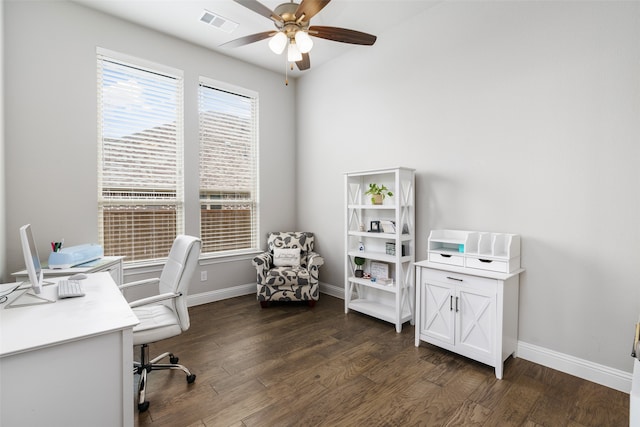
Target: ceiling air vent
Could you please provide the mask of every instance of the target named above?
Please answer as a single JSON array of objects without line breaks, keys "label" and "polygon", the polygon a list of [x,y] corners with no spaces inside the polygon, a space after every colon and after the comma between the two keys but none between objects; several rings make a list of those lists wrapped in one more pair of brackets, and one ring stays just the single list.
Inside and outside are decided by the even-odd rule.
[{"label": "ceiling air vent", "polygon": [[237,28],[239,24],[210,11],[205,10],[199,20],[227,33],[231,33]]}]

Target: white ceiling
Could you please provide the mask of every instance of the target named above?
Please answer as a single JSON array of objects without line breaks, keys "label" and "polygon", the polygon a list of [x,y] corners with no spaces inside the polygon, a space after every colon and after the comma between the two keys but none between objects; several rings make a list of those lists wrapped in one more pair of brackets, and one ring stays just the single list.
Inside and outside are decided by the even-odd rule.
[{"label": "white ceiling", "polygon": [[[271,52],[268,46],[268,39],[236,48],[219,47],[222,43],[248,35],[271,30],[275,28],[272,21],[231,0],[74,0],[75,2],[100,11],[205,47],[232,57],[278,72],[284,72],[286,65],[286,55],[278,56]],[[379,37],[389,28],[444,0],[334,0],[311,19],[311,25],[322,25],[346,28],[373,34]],[[368,46],[356,46],[317,38],[313,38],[314,46],[310,54],[311,69],[301,73],[295,66],[291,76],[298,76],[311,72],[325,62],[345,53],[351,49],[368,49]],[[213,26],[201,22],[200,18],[205,10],[239,23],[238,28],[230,34],[224,32]],[[260,2],[272,10],[284,0],[261,0]]]}]

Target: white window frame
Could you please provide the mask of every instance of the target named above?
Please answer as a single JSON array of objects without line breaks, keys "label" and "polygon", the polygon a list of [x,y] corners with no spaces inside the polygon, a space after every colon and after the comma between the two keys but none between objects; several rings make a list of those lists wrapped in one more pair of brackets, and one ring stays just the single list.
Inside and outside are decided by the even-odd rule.
[{"label": "white window frame", "polygon": [[[127,255],[127,249],[139,255],[141,247],[143,255],[125,258],[126,263],[143,263],[166,258],[170,246],[166,246],[175,239],[175,235],[184,233],[185,202],[184,194],[184,79],[182,71],[146,60],[101,48],[97,48],[98,82],[97,86],[98,106],[98,227],[100,243],[105,247],[105,255]],[[103,163],[106,159],[104,143],[103,110],[103,87],[102,60],[113,62],[136,70],[174,79],[176,83],[175,104],[176,115],[175,122],[175,170],[171,170],[176,175],[167,181],[175,180],[175,188],[168,188],[166,182],[160,182],[160,193],[154,193],[153,188],[148,188],[152,192],[138,191],[142,188],[134,183],[140,179],[132,178],[130,188],[122,188],[122,193],[115,191],[103,191],[105,180]],[[128,239],[133,242],[126,242],[124,254],[122,247],[111,254],[105,244],[105,208],[128,210],[133,211],[136,206],[142,206],[141,211],[147,209],[151,211],[175,211],[175,233],[162,235],[162,226],[159,233],[155,235],[154,224],[144,233],[137,235],[129,230],[120,230],[124,238],[112,236],[113,241]],[[142,236],[144,243],[140,245],[135,238]],[[160,249],[155,248],[156,239],[161,241]],[[132,222],[136,223],[137,216],[131,212]],[[175,198],[166,196],[173,192],[175,192]],[[155,154],[150,149],[147,154]],[[156,147],[161,147],[161,141]],[[132,136],[126,135],[122,139]]]},{"label": "white window frame", "polygon": [[[206,77],[200,76],[198,90],[199,134],[199,159],[200,169],[199,180],[200,232],[203,243],[203,257],[211,257],[228,256],[259,252],[259,143],[258,139],[259,119],[259,97],[257,92]],[[250,181],[245,192],[240,188],[206,188],[208,178],[202,178],[209,166],[203,158],[204,143],[203,138],[205,119],[201,111],[203,102],[203,87],[239,96],[250,100],[252,109],[251,126],[247,133],[239,137],[243,140],[239,143],[249,144],[249,161],[253,176],[247,177]],[[245,207],[250,205],[250,232],[249,243],[242,247],[232,247],[235,245],[240,246],[247,242],[246,229],[241,226],[239,235],[220,238],[211,236],[212,232],[203,229],[203,212],[214,212],[209,208],[213,205],[217,205],[218,210],[232,210],[241,205]],[[218,228],[215,232],[219,236],[224,236],[223,232]],[[220,199],[206,199],[208,193],[210,197],[220,197]],[[215,167],[212,161],[211,166]],[[237,238],[238,242],[233,241]]]}]

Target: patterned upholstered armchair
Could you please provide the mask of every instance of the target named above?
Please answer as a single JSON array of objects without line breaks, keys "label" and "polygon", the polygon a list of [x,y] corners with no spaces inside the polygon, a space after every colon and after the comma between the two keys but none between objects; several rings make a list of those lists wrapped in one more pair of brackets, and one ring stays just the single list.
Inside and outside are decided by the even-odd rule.
[{"label": "patterned upholstered armchair", "polygon": [[267,307],[270,301],[308,301],[312,308],[319,297],[318,271],[320,266],[324,264],[324,259],[314,251],[314,234],[309,232],[274,232],[267,235],[267,251],[255,257],[252,262],[257,271],[257,299],[263,307]]}]

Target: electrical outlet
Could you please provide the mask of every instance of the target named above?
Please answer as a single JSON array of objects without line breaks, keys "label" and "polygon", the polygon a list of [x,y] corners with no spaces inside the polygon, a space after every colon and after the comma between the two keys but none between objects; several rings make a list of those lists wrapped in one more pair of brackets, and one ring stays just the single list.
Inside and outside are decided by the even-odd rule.
[{"label": "electrical outlet", "polygon": [[207,279],[207,271],[201,271],[201,279],[199,280],[203,281],[206,281]]}]

